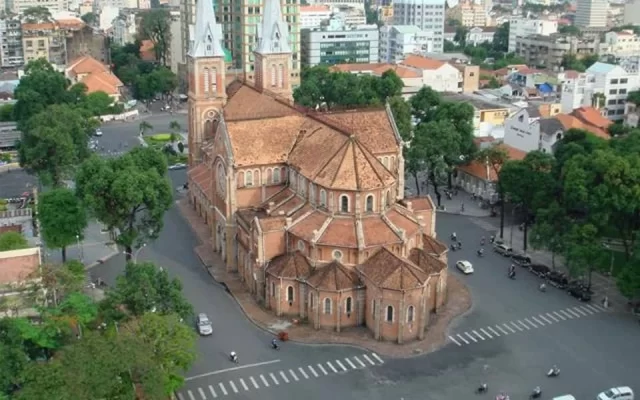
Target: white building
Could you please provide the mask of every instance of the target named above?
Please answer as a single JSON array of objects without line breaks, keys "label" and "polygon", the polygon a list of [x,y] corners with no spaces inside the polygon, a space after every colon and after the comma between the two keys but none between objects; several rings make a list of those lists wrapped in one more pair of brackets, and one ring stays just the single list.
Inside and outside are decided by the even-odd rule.
[{"label": "white building", "polygon": [[520,17],[514,17],[509,20],[509,29],[508,52],[516,52],[516,37],[524,37],[537,34],[546,36],[557,32],[558,26],[557,21],[536,19],[531,19]]},{"label": "white building", "polygon": [[[615,65],[598,62],[594,64],[576,79],[563,86],[561,97],[562,111],[566,113],[583,106],[599,105],[606,107],[606,116],[612,120],[621,120],[625,113],[625,106],[628,93],[640,89],[640,74],[639,67],[640,63],[637,58],[622,65]],[[596,94],[604,95],[605,104],[595,104],[600,101]]]},{"label": "white building", "polygon": [[23,13],[26,9],[36,7],[43,7],[49,10],[52,14],[63,11],[68,11],[70,4],[69,0],[15,0],[6,2],[7,6],[6,8],[12,10],[14,13],[19,14]]},{"label": "white building", "polygon": [[[466,37],[466,43],[472,45],[478,45],[485,42],[492,42],[495,35],[496,29],[495,27],[471,27],[468,31]],[[450,41],[455,42],[456,28],[457,27],[449,26],[445,28],[444,39]]]},{"label": "white building", "polygon": [[434,52],[434,42],[435,36],[432,31],[427,32],[420,30],[417,26],[399,25],[385,25],[380,28],[380,62],[393,63],[397,63],[405,59],[407,55],[417,52]]},{"label": "white building", "polygon": [[540,149],[540,124],[535,122],[539,121],[541,117],[541,113],[537,107],[531,106],[532,107],[523,108],[505,121],[504,128],[504,144],[526,152],[534,151]]},{"label": "white building", "polygon": [[95,2],[98,9],[107,6],[114,7],[122,9],[123,8],[139,8],[138,0],[100,0]]},{"label": "white building", "polygon": [[123,13],[113,20],[112,25],[112,40],[114,43],[122,46],[128,43],[133,43],[137,34],[136,17],[135,13]]},{"label": "white building", "polygon": [[1,44],[0,57],[0,64],[3,68],[22,66],[24,63],[21,22],[18,16],[11,19],[10,18],[0,19],[0,40]]},{"label": "white building", "polygon": [[607,27],[608,0],[577,0],[577,7],[575,21],[575,25],[579,27],[600,28]]},{"label": "white building", "polygon": [[457,68],[448,63],[416,55],[410,55],[399,65],[411,68],[420,72],[422,76],[421,82],[423,86],[428,86],[438,92],[460,93],[462,91],[463,73]]},{"label": "white building", "polygon": [[633,0],[630,2],[625,4],[624,9],[624,24],[640,25],[640,0]]},{"label": "white building", "polygon": [[609,32],[605,34],[605,44],[607,48],[607,53],[619,57],[625,57],[639,55],[640,53],[640,37],[634,34],[634,32],[630,30],[625,30],[618,32]]},{"label": "white building", "polygon": [[300,6],[300,29],[309,28],[315,28],[320,27],[321,24],[329,19],[330,19],[332,11],[329,6],[325,5],[310,5],[306,6]]},{"label": "white building", "polygon": [[445,0],[397,0],[393,2],[393,25],[412,25],[416,26],[425,32],[432,32],[434,36],[434,53],[439,53],[443,52],[444,40],[445,14]]},{"label": "white building", "polygon": [[120,13],[120,9],[118,7],[110,6],[106,6],[100,9],[98,19],[98,28],[105,31],[111,28],[114,20],[118,17]]}]

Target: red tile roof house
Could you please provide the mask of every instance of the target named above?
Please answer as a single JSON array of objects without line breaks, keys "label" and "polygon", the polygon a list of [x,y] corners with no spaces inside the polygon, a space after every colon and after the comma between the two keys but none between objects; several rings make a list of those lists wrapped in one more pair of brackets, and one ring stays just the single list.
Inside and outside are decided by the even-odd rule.
[{"label": "red tile roof house", "polygon": [[[37,272],[41,265],[41,257],[40,248],[35,247],[26,249],[7,251],[0,252],[0,297],[10,297],[19,296],[28,283],[34,281],[34,273]],[[12,315],[19,310],[10,310],[4,309],[0,311],[0,316],[8,316]],[[16,305],[20,302],[14,302]]]}]

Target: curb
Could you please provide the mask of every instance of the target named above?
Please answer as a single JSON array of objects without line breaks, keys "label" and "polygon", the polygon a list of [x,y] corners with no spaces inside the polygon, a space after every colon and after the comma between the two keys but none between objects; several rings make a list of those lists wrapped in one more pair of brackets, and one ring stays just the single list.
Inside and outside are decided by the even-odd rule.
[{"label": "curb", "polygon": [[440,210],[437,209],[436,212],[441,213],[443,213],[453,215],[457,215],[470,217],[481,218],[487,217],[491,217],[491,214],[481,214],[462,212],[458,211]]}]

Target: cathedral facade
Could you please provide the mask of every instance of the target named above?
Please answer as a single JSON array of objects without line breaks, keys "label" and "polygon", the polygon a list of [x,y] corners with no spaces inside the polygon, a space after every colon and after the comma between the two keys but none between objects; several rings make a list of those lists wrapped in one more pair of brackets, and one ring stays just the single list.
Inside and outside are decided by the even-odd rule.
[{"label": "cathedral facade", "polygon": [[423,338],[431,315],[446,302],[447,247],[435,239],[435,206],[429,197],[405,198],[402,144],[389,107],[331,112],[318,112],[293,105],[290,79],[291,52],[287,39],[287,24],[283,21],[279,0],[265,0],[263,19],[255,52],[255,79],[250,82],[227,76],[220,28],[216,21],[211,2],[199,2],[194,40],[188,56],[189,96],[189,201],[211,228],[212,246],[224,261],[228,271],[236,273],[259,302],[279,316],[289,316],[307,321],[315,328],[340,330],[363,325],[369,328],[376,339],[401,342]]}]

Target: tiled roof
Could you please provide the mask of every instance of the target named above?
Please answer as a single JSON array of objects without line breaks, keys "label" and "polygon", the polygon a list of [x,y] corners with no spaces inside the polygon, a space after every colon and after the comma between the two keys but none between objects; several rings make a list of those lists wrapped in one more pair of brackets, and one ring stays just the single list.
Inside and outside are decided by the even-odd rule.
[{"label": "tiled roof", "polygon": [[65,19],[56,19],[56,21],[55,21],[60,28],[67,29],[74,29],[78,30],[84,28],[86,25],[81,19],[77,18],[69,18]]},{"label": "tiled roof", "polygon": [[356,229],[356,220],[352,217],[344,216],[346,217],[334,217],[327,226],[317,241],[319,245],[340,247],[347,248],[353,248],[357,247],[358,241]]},{"label": "tiled roof", "polygon": [[444,61],[437,60],[424,57],[416,55],[409,55],[406,59],[400,63],[407,66],[424,70],[436,70],[446,64]]},{"label": "tiled roof", "polygon": [[68,64],[67,71],[75,74],[76,75],[87,74],[99,72],[104,72],[109,70],[105,65],[98,61],[94,58],[90,56],[81,56]]},{"label": "tiled roof", "polygon": [[434,255],[439,256],[448,251],[447,245],[439,241],[433,237],[427,234],[423,234],[423,245],[424,251],[430,254]]},{"label": "tiled roof", "polygon": [[338,291],[352,289],[362,287],[362,283],[359,278],[356,272],[347,268],[337,261],[334,261],[330,263],[316,268],[306,282],[315,289],[329,291]]},{"label": "tiled roof", "polygon": [[330,10],[329,6],[325,5],[301,5],[300,8],[300,13],[321,12],[331,11]]},{"label": "tiled roof", "polygon": [[312,269],[306,257],[299,252],[295,252],[278,256],[270,262],[265,272],[279,278],[296,279],[306,279],[310,276]]},{"label": "tiled roof", "polygon": [[408,259],[416,265],[426,273],[430,275],[439,273],[443,270],[447,268],[446,264],[438,259],[430,253],[421,249],[415,248],[410,250]]},{"label": "tiled roof", "polygon": [[613,122],[607,118],[602,115],[600,111],[592,107],[581,107],[574,110],[571,114],[572,115],[582,121],[583,123],[594,126],[603,130],[606,130]]},{"label": "tiled roof", "polygon": [[[475,160],[466,165],[459,166],[458,169],[459,170],[477,178],[481,179],[488,182],[495,182],[498,178],[495,170],[493,166],[487,164],[477,160]],[[500,144],[497,146],[506,150],[509,160],[522,160],[526,156],[526,152],[520,150],[505,144]]]},{"label": "tiled roof", "polygon": [[396,290],[410,289],[422,287],[428,279],[428,274],[408,260],[398,257],[386,248],[383,247],[362,264],[357,267],[358,271],[366,278],[370,280],[377,288]]},{"label": "tiled roof", "polygon": [[353,64],[339,64],[335,65],[330,68],[333,71],[359,73],[368,72],[376,76],[380,76],[389,70],[393,70],[401,78],[418,78],[422,77],[422,72],[413,68],[399,64],[378,63],[372,64],[360,64],[357,63]]},{"label": "tiled roof", "polygon": [[557,119],[565,130],[574,129],[582,129],[588,131],[592,133],[596,136],[600,137],[604,139],[609,139],[610,135],[605,132],[604,130],[592,125],[587,124],[583,122],[579,119],[572,115],[564,114],[559,114],[552,118]]},{"label": "tiled roof", "polygon": [[120,89],[124,84],[114,75],[109,72],[99,72],[97,73],[91,73],[81,80],[87,87],[87,92],[90,93],[101,91],[106,93],[110,95],[120,95]]},{"label": "tiled roof", "polygon": [[27,24],[22,24],[22,30],[25,31],[31,31],[38,30],[43,31],[48,30],[52,30],[56,28],[56,25],[53,23],[25,23]]},{"label": "tiled roof", "polygon": [[362,109],[349,111],[325,113],[320,116],[322,121],[339,124],[355,134],[359,140],[371,153],[376,154],[388,153],[395,150],[398,144],[394,135],[390,118],[385,109]]},{"label": "tiled roof", "polygon": [[29,249],[6,251],[0,252],[0,284],[18,283],[29,279],[30,275],[37,270],[40,265],[40,254],[38,248],[31,248]]},{"label": "tiled roof", "polygon": [[430,196],[425,196],[405,197],[403,202],[406,206],[410,202],[414,211],[418,211],[433,210],[434,206],[433,202]]},{"label": "tiled roof", "polygon": [[273,96],[260,92],[253,88],[238,81],[235,81],[228,85],[228,101],[224,108],[224,117],[226,122],[240,120],[274,118],[295,115],[301,115],[296,110],[278,100]]}]

